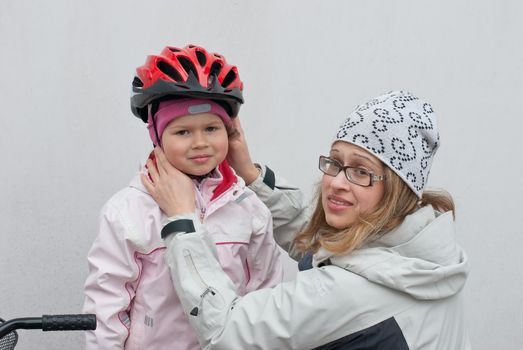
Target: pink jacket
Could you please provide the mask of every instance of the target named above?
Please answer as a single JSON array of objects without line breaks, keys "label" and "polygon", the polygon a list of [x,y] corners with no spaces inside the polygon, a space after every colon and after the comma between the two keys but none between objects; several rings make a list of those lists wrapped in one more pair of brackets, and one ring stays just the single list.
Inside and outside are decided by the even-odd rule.
[{"label": "pink jacket", "polygon": [[[103,350],[108,349],[183,349],[200,349],[200,346],[176,295],[167,265],[164,260],[165,246],[160,234],[162,227],[169,221],[136,176],[128,187],[115,194],[102,209],[100,221],[100,231],[88,255],[89,271],[85,286],[84,312],[96,313],[98,322],[97,331],[87,332],[87,349]],[[257,289],[274,286],[282,281],[283,269],[279,251],[272,235],[272,221],[270,212],[251,190],[246,187],[242,179],[235,176],[227,165],[225,171],[215,171],[218,177],[204,179],[197,187],[197,212],[216,244],[220,263],[235,285],[240,296]]]}]

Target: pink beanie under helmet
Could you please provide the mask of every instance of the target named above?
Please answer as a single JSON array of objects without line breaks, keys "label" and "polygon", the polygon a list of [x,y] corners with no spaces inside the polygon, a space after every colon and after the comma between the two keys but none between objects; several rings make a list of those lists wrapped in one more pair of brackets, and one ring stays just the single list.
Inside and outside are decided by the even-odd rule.
[{"label": "pink beanie under helmet", "polygon": [[187,115],[206,113],[211,113],[220,117],[223,121],[225,125],[229,124],[231,120],[224,108],[214,101],[206,99],[185,98],[183,99],[175,99],[163,101],[160,102],[158,109],[154,116],[154,118],[156,125],[156,133],[153,123],[153,118],[150,112],[149,113],[147,128],[148,128],[150,137],[154,144],[157,145],[158,141],[156,134],[161,139],[164,130],[170,122],[179,117]]}]

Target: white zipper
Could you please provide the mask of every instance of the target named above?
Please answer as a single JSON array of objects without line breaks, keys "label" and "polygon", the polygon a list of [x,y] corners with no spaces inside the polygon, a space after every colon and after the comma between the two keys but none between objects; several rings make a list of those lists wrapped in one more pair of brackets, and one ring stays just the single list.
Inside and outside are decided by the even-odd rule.
[{"label": "white zipper", "polygon": [[183,250],[185,262],[188,267],[190,272],[193,276],[196,281],[199,282],[201,289],[205,289],[209,287],[203,280],[203,279],[199,273],[196,269],[194,262],[191,255],[190,251],[186,249]]},{"label": "white zipper", "polygon": [[199,219],[202,224],[205,217],[206,210],[205,205],[203,198],[201,194],[201,187],[202,189],[201,183],[198,183],[196,186],[197,189],[196,194],[197,203],[199,208],[200,213],[199,214]]},{"label": "white zipper", "polygon": [[216,294],[215,290],[211,287],[206,284],[196,268],[190,252],[188,249],[183,249],[184,259],[189,270],[194,279],[200,286],[203,291],[200,295],[200,300],[196,306],[190,311],[190,315],[197,316],[202,303],[203,303],[203,298],[209,294],[214,295]]},{"label": "white zipper", "polygon": [[[201,183],[195,184],[197,190],[197,194],[196,196],[199,209],[200,212],[199,215],[200,222],[203,223],[207,213],[216,211],[216,207],[215,203],[222,197],[228,193],[229,191],[233,191],[233,196],[236,196],[238,189],[236,184],[233,184],[226,192],[222,193],[217,197],[208,203],[208,207],[206,207],[203,199],[202,192],[204,178]],[[212,208],[212,210],[208,210]]]}]

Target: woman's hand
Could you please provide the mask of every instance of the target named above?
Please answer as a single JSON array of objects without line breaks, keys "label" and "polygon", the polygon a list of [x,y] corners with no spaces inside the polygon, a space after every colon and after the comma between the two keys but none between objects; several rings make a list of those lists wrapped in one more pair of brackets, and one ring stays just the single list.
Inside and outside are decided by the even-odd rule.
[{"label": "woman's hand", "polygon": [[236,172],[240,176],[244,179],[247,185],[251,183],[260,175],[260,171],[254,164],[251,159],[243,130],[240,123],[239,117],[232,118],[232,127],[233,131],[229,136],[229,148],[227,156],[227,161],[229,164]]},{"label": "woman's hand", "polygon": [[193,183],[189,177],[171,165],[160,147],[156,147],[154,150],[156,161],[156,166],[150,158],[147,162],[147,168],[150,176],[141,173],[141,181],[147,190],[168,217],[183,214],[194,213],[195,209],[195,196]]}]

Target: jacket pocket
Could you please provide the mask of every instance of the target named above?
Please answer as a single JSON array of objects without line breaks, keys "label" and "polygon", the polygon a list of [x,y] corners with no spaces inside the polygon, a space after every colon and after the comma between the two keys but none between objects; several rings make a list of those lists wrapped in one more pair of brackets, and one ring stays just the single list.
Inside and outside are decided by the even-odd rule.
[{"label": "jacket pocket", "polygon": [[183,253],[185,262],[190,275],[201,290],[197,304],[192,307],[189,311],[188,317],[198,317],[206,329],[213,329],[219,326],[219,324],[216,320],[221,311],[225,306],[225,301],[218,291],[207,283],[199,272],[190,251],[185,249],[184,248]]}]

